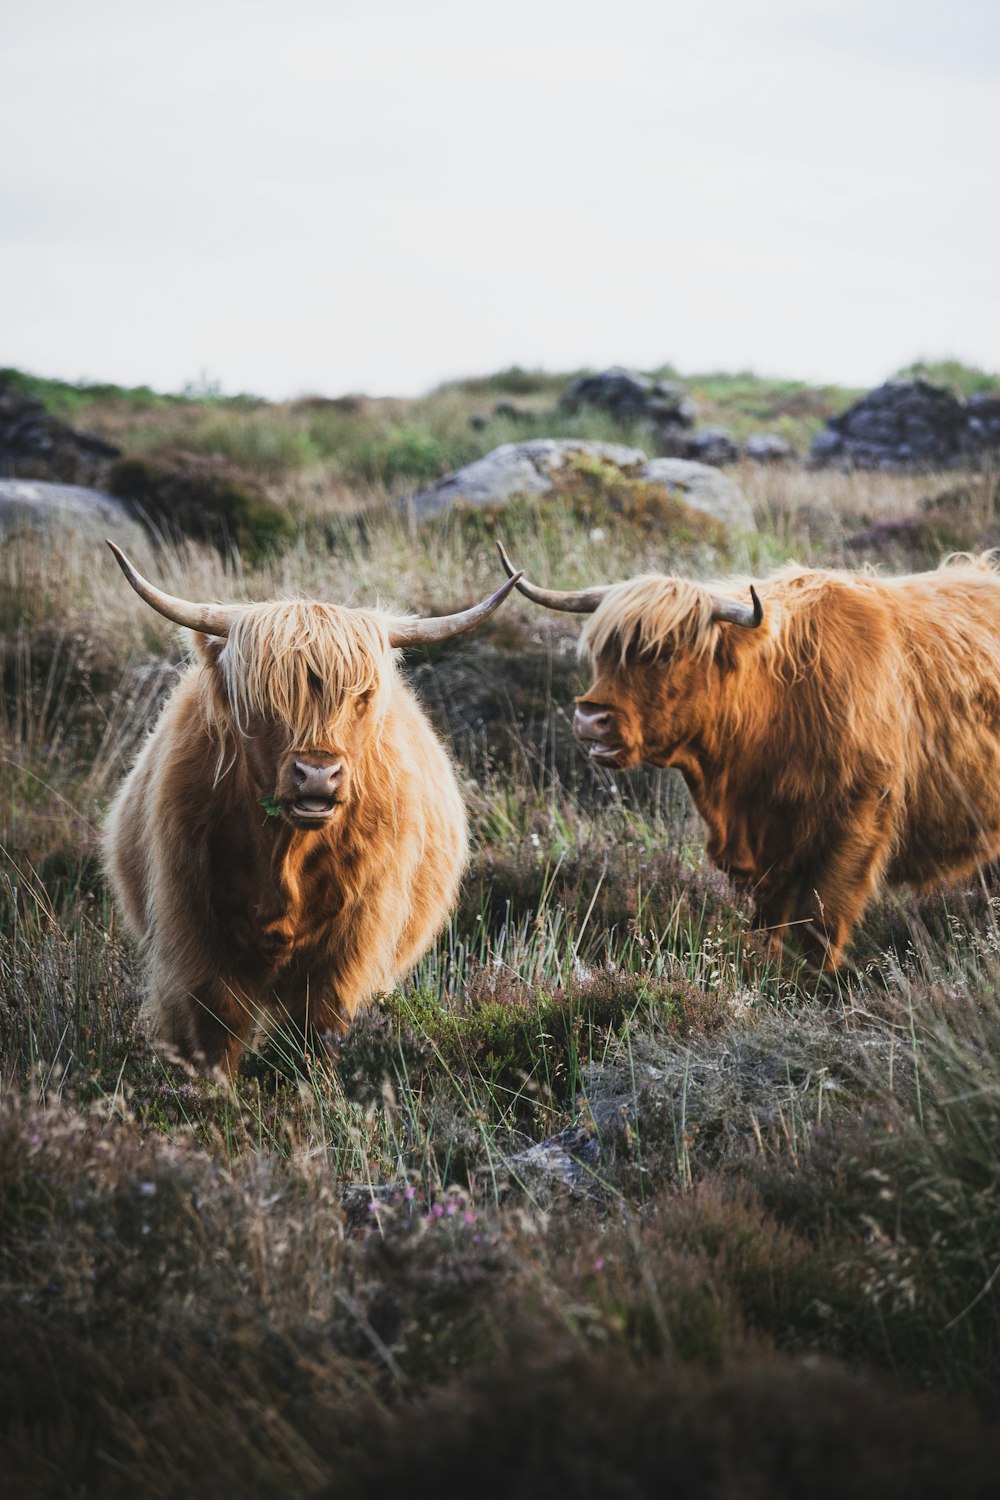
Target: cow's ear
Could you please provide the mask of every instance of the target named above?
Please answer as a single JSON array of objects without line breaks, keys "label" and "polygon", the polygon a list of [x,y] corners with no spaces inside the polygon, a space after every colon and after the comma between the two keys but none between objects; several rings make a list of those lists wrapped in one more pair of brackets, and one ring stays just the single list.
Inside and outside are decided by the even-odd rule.
[{"label": "cow's ear", "polygon": [[217,667],[226,644],[225,640],[219,637],[205,634],[200,632],[192,632],[195,649],[197,654],[206,665],[213,668]]}]

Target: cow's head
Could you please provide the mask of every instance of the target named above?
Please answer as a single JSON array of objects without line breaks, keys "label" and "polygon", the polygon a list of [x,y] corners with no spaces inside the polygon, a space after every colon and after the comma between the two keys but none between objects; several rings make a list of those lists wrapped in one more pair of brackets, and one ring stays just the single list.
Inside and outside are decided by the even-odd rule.
[{"label": "cow's head", "polygon": [[471,629],[493,612],[516,584],[512,579],[487,599],[465,611],[444,617],[415,619],[303,600],[247,605],[196,604],[164,593],[144,579],[115,544],[108,542],[123,572],[135,591],[162,616],[195,632],[196,647],[212,675],[211,711],[221,726],[232,730],[264,808],[298,829],[323,829],[348,806],[360,787],[366,747],[376,740],[387,709],[395,672],[396,649],[441,641]]},{"label": "cow's head", "polygon": [[734,658],[726,625],[755,629],[763,622],[763,609],[754,587],[750,588],[752,603],[747,605],[685,580],[653,575],[574,592],[539,588],[516,573],[501,545],[500,553],[509,577],[526,596],[548,608],[590,615],[580,641],[581,652],[592,666],[592,681],[586,692],[577,698],[573,724],[576,737],[594,763],[622,770],[642,762],[660,766],[682,763],[684,753],[699,737],[708,715],[708,701],[722,686],[722,677]]}]

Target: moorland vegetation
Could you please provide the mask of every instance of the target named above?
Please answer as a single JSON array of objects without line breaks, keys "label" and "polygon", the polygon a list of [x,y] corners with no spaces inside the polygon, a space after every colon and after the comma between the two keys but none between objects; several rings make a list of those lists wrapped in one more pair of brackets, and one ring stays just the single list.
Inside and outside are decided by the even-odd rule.
[{"label": "moorland vegetation", "polygon": [[[358,1495],[415,1485],[442,1494],[624,1496],[660,1493],[727,1496],[993,1494],[1000,1444],[1000,906],[992,871],[931,897],[889,896],[868,914],[836,979],[768,966],[750,953],[742,898],[704,859],[702,832],[678,777],[642,770],[615,778],[585,763],[570,735],[577,624],[514,598],[477,636],[409,654],[406,671],[456,758],[469,811],[474,850],[453,921],[411,978],[361,1017],[333,1056],[295,1057],[278,1032],[258,1041],[232,1085],[183,1071],[154,1054],[136,1023],[143,979],[99,872],[101,817],[181,661],[185,644],[129,592],[96,532],[12,531],[0,551],[0,783],[0,1467],[18,1495]],[[493,512],[453,510],[416,525],[397,499],[415,486],[525,433],[638,440],[599,412],[559,418],[554,399],[567,380],[518,370],[446,387],[419,401],[305,400],[280,406],[198,390],[181,397],[19,379],[58,416],[104,435],[134,464],[222,463],[284,518],[280,536],[187,535],[161,514],[134,560],[168,589],[190,598],[263,598],[292,593],[441,614],[494,588],[499,533],[531,577],[570,588],[645,570],[760,573],[782,562],[934,566],[948,546],[979,546],[996,523],[997,475],[869,474],[744,464],[731,471],[754,505],[757,531],[737,534],[625,493],[594,466],[548,497]],[[781,430],[797,445],[855,394],[719,375],[688,383],[704,419]],[[946,518],[902,533],[883,524],[914,516]]]}]

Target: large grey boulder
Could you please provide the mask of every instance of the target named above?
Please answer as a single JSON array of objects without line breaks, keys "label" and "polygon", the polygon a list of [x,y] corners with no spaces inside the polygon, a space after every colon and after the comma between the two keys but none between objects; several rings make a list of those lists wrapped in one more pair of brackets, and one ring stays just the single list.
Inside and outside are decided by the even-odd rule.
[{"label": "large grey boulder", "polygon": [[756,529],[752,509],[739,487],[716,469],[700,463],[674,458],[648,459],[644,451],[622,445],[578,439],[538,439],[504,445],[426,489],[413,494],[404,502],[415,516],[422,518],[439,513],[456,504],[491,506],[504,505],[516,495],[548,495],[561,469],[575,456],[590,457],[620,469],[629,478],[647,481],[680,496],[687,504],[733,528],[749,531]]},{"label": "large grey boulder", "polygon": [[109,531],[114,538],[126,534],[133,539],[140,529],[123,502],[106,493],[82,486],[24,479],[0,479],[0,534],[27,528],[38,531],[60,530],[69,526],[103,535]]},{"label": "large grey boulder", "polygon": [[646,453],[623,445],[586,440],[533,439],[524,442],[504,444],[483,457],[409,497],[406,503],[418,517],[439,513],[457,502],[474,505],[502,505],[517,495],[545,495],[552,489],[554,476],[574,454],[592,457],[625,470],[636,471],[646,460]]},{"label": "large grey boulder", "polygon": [[689,460],[667,457],[648,460],[639,472],[638,477],[679,494],[689,506],[712,516],[728,527],[750,532],[756,529],[752,507],[740,488],[716,468]]}]

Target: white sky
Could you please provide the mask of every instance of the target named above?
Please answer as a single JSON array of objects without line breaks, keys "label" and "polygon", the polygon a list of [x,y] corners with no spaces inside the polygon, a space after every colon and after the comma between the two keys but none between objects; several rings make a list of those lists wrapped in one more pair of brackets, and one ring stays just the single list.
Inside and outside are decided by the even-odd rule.
[{"label": "white sky", "polygon": [[672,362],[685,372],[728,367],[869,385],[915,357],[953,355],[995,370],[1000,366],[1000,3],[980,0],[459,0],[0,0],[0,362],[70,379],[84,377],[175,388],[201,376],[274,397],[316,392],[417,393],[446,378],[517,364],[555,368]]}]

